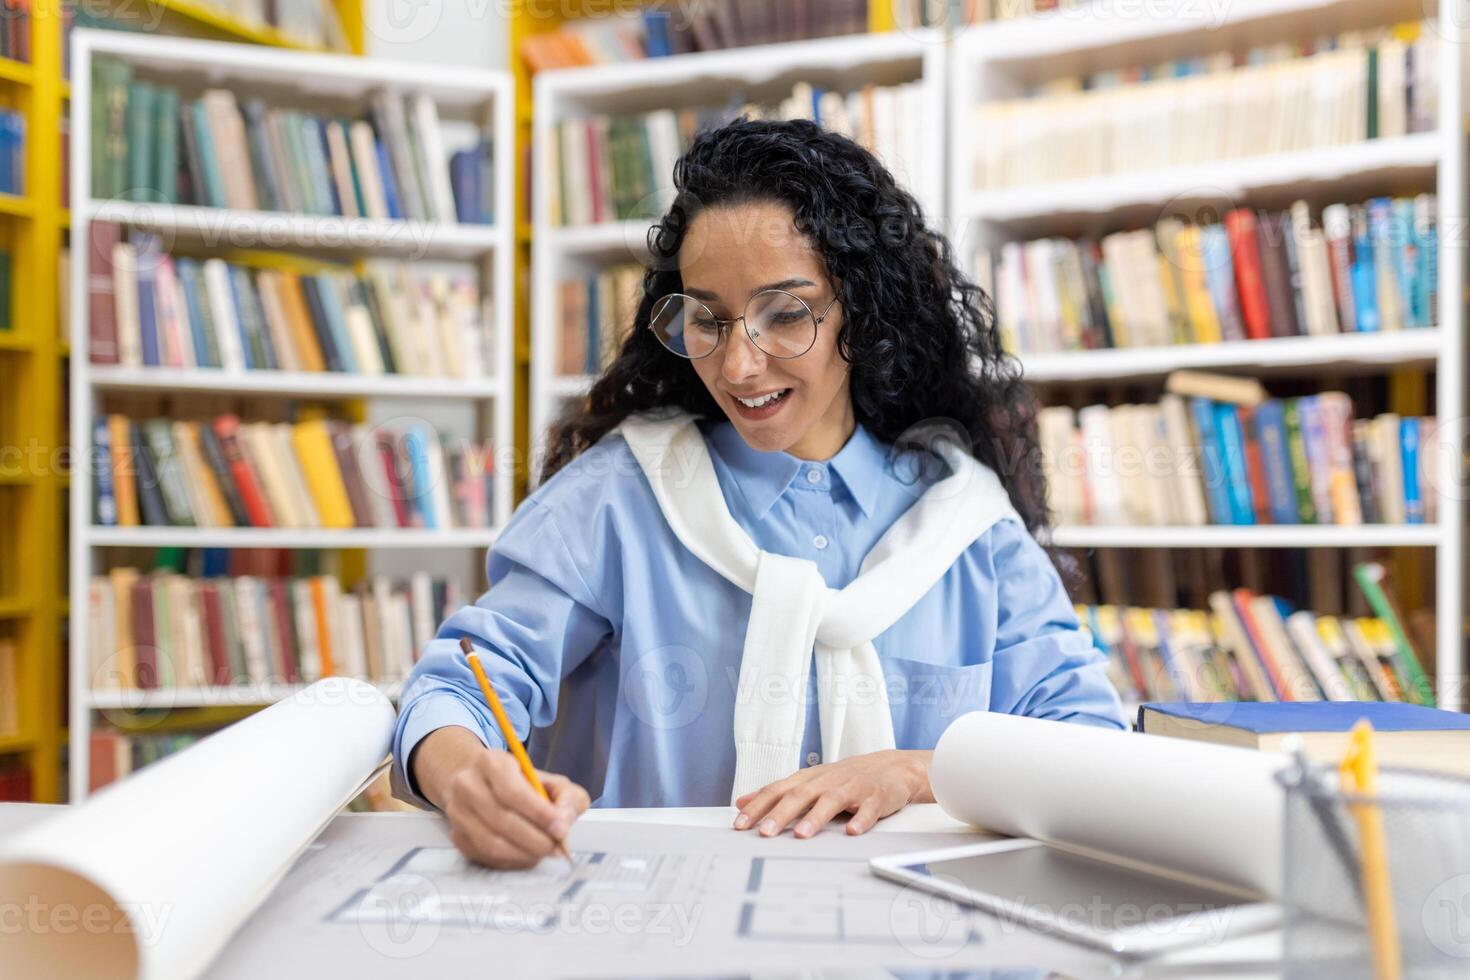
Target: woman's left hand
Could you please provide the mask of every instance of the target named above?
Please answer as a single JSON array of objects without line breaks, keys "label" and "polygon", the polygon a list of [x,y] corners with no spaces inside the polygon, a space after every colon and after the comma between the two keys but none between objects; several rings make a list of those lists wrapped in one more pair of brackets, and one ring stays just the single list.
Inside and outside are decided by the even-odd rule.
[{"label": "woman's left hand", "polygon": [[852,813],[846,832],[854,836],[870,830],[877,821],[915,802],[933,802],[928,775],[932,751],[884,750],[804,769],[735,800],[740,811],[733,825],[737,831],[755,827],[762,836],[775,836],[796,820],[795,837],[806,838],[813,836],[840,813]]}]

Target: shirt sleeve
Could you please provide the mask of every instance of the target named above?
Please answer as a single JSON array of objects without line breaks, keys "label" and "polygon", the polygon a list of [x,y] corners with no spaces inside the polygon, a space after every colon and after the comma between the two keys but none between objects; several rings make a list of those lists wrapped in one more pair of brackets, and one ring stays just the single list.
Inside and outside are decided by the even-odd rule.
[{"label": "shirt sleeve", "polygon": [[489,747],[503,748],[505,743],[474,676],[459,650],[459,637],[470,638],[519,738],[526,740],[532,727],[547,727],[555,720],[562,677],[576,668],[612,633],[612,626],[573,560],[549,509],[529,498],[512,518],[489,553],[487,571],[492,586],[472,604],[460,608],[444,622],[406,681],[392,745],[392,782],[397,796],[423,807],[431,807],[412,780],[408,767],[415,747],[429,733],[448,726],[465,727]]},{"label": "shirt sleeve", "polygon": [[991,707],[994,711],[1115,728],[1126,728],[1121,702],[1106,674],[1105,658],[1078,625],[1072,603],[1049,556],[1020,523],[1006,519],[991,531],[998,606]]}]

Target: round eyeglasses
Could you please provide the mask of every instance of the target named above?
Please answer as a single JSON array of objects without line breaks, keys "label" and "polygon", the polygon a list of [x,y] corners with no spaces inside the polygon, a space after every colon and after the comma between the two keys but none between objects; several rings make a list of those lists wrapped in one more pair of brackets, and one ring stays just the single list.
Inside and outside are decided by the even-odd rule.
[{"label": "round eyeglasses", "polygon": [[687,359],[698,359],[713,353],[732,324],[741,320],[747,334],[756,347],[769,356],[784,359],[799,357],[813,346],[818,326],[826,319],[837,297],[818,315],[798,296],[783,289],[768,289],[752,294],[741,316],[727,319],[717,318],[703,302],[687,294],[675,293],[661,297],[652,308],[650,327],[663,345],[674,354]]}]

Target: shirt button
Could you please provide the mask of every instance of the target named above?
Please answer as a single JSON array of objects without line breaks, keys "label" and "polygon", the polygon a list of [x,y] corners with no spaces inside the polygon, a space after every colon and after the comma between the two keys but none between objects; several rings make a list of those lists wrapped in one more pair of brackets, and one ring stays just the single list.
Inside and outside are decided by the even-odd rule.
[{"label": "shirt button", "polygon": [[819,534],[813,538],[812,543],[818,550],[823,550],[828,546],[829,542],[827,537]]},{"label": "shirt button", "polygon": [[806,478],[809,483],[814,485],[822,482],[822,474],[819,468],[811,467],[806,472]]},{"label": "shirt button", "polygon": [[821,757],[819,753],[815,752],[809,752],[806,757],[806,764],[809,766],[817,766],[821,761]]}]

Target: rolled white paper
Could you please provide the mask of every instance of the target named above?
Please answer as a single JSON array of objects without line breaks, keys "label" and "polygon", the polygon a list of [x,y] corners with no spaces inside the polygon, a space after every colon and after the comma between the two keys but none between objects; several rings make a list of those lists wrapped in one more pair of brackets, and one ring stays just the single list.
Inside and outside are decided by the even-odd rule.
[{"label": "rolled white paper", "polygon": [[1005,835],[1029,837],[1202,877],[1273,898],[1281,895],[1283,796],[1273,775],[1289,763],[1283,757],[1251,750],[991,712],[974,712],[956,719],[938,741],[930,781],[936,801],[953,818]]},{"label": "rolled white paper", "polygon": [[344,678],[328,678],[143,770],[76,806],[0,844],[0,907],[19,914],[21,929],[0,928],[0,972],[9,977],[127,978],[173,980],[198,976],[332,816],[348,802],[389,751],[395,715],[390,701],[371,684]]}]

